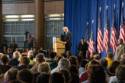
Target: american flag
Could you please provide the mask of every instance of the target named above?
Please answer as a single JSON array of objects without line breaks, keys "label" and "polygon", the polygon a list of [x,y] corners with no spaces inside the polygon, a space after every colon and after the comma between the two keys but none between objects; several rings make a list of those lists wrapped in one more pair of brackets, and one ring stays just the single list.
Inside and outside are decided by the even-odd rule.
[{"label": "american flag", "polygon": [[95,50],[94,47],[94,42],[92,36],[93,33],[91,31],[91,36],[88,42],[88,49],[90,56],[91,58]]},{"label": "american flag", "polygon": [[122,0],[122,4],[121,15],[121,19],[120,32],[119,39],[122,39],[125,44],[125,29],[124,16],[124,2]]},{"label": "american flag", "polygon": [[110,41],[110,45],[113,50],[113,52],[115,52],[117,45],[117,33],[115,25],[115,5],[114,3],[113,14],[113,24],[111,30],[111,36]]},{"label": "american flag", "polygon": [[113,52],[115,52],[117,45],[117,34],[115,26],[113,24],[111,31],[111,35],[110,44],[113,50]]},{"label": "american flag", "polygon": [[106,19],[106,27],[104,28],[104,32],[103,45],[105,51],[108,52],[109,46],[109,25],[108,12],[108,6],[106,6],[106,11],[107,9],[106,14],[107,12]]},{"label": "american flag", "polygon": [[99,10],[98,23],[98,27],[97,40],[97,47],[98,53],[101,53],[103,50],[103,36],[101,26],[101,8],[100,6]]},{"label": "american flag", "polygon": [[125,24],[122,24],[120,27],[120,32],[119,39],[122,39],[125,44]]},{"label": "american flag", "polygon": [[108,52],[109,46],[109,31],[108,27],[106,27],[104,32],[103,45],[105,51]]},{"label": "american flag", "polygon": [[97,39],[97,49],[100,54],[103,50],[103,37],[101,28],[98,28]]}]

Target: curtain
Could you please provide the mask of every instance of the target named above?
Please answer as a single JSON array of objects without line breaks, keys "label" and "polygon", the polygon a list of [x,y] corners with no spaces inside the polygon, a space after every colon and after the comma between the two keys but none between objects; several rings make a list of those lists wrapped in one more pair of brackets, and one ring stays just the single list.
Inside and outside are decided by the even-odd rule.
[{"label": "curtain", "polygon": [[[109,21],[110,27],[111,30],[112,22],[112,15],[114,4],[115,4],[116,9],[115,13],[116,17],[115,22],[116,20],[116,27],[118,31],[119,31],[121,16],[120,17],[121,13],[121,6],[122,0],[64,0],[64,25],[68,27],[72,34],[72,48],[71,50],[73,54],[76,54],[77,50],[78,42],[79,44],[80,39],[84,37],[86,39],[88,39],[90,37],[90,33],[93,32],[93,38],[95,42],[96,45],[97,41],[97,34],[98,22],[98,18],[99,8],[100,6],[102,10],[101,13],[101,21],[102,19],[101,24],[103,25],[101,25],[104,32],[104,28],[106,25],[106,6],[108,6],[108,13],[107,13]],[[89,23],[89,27],[87,27],[87,22]],[[92,24],[92,20],[94,21]],[[96,49],[96,46],[95,47]]]}]

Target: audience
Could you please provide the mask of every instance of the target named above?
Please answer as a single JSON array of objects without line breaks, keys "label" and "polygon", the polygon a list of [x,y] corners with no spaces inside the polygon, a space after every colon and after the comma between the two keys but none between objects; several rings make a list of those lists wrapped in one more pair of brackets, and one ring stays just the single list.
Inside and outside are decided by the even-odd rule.
[{"label": "audience", "polygon": [[[0,53],[0,83],[125,83],[125,53],[120,54],[122,55],[117,56],[115,52],[115,56],[114,55],[113,53],[109,52],[106,57],[101,57],[101,55],[97,53],[93,53],[93,56],[92,54],[90,59],[89,56],[89,55],[84,58],[82,53],[80,52],[75,55],[79,55],[77,56],[73,56],[71,52],[68,51],[61,56],[59,56],[55,53],[57,52],[50,52],[42,51],[42,49],[39,50],[41,51],[37,51],[36,49],[31,50],[27,49],[27,51],[17,51],[17,50],[11,53],[11,55],[7,54],[9,55],[3,54],[5,53]],[[114,60],[114,59],[116,57],[119,59]],[[118,49],[117,52],[119,52]]]}]

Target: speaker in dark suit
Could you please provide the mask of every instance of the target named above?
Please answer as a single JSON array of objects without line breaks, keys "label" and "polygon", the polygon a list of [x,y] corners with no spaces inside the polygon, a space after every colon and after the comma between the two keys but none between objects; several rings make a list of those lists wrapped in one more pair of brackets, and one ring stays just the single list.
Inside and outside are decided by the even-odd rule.
[{"label": "speaker in dark suit", "polygon": [[63,33],[61,35],[61,39],[65,44],[65,52],[72,50],[71,49],[71,44],[72,46],[71,41],[71,33],[68,29],[68,27],[64,27],[63,29]]}]

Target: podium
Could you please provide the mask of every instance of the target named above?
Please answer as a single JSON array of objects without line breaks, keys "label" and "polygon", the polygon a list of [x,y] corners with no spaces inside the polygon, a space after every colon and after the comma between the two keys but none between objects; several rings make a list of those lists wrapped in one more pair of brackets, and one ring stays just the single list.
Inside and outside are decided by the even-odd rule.
[{"label": "podium", "polygon": [[60,38],[54,37],[53,38],[53,51],[57,53],[58,56],[61,56],[62,52],[63,54],[65,50],[65,43],[63,41],[62,42]]}]

